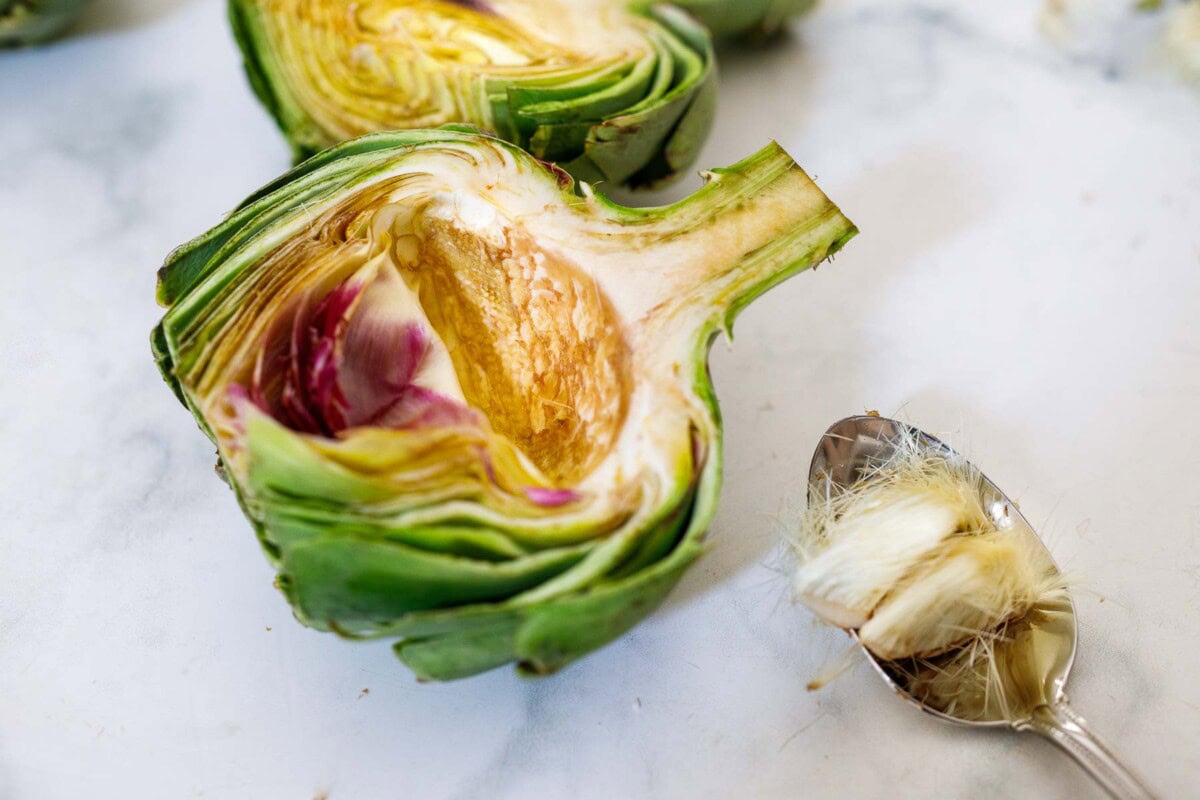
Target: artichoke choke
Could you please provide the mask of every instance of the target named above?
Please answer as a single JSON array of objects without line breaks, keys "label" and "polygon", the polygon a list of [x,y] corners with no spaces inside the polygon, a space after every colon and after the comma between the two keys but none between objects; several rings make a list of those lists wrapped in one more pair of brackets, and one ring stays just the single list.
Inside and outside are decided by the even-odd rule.
[{"label": "artichoke choke", "polygon": [[824,622],[855,631],[864,648],[883,661],[933,658],[961,646],[969,649],[980,640],[989,640],[1007,625],[1018,621],[1036,607],[1045,608],[1059,600],[1066,586],[1036,538],[1023,532],[998,527],[984,508],[983,476],[963,459],[926,452],[912,436],[899,441],[895,455],[849,488],[832,494],[815,484],[796,544],[800,564],[794,581],[798,599]]}]

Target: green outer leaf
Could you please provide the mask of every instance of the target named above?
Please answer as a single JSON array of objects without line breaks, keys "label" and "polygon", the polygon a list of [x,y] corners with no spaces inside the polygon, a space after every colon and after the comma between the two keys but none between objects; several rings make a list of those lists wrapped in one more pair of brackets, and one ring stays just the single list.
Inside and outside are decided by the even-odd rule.
[{"label": "green outer leaf", "polygon": [[674,8],[656,6],[649,9],[652,16],[679,38],[667,38],[664,45],[671,50],[672,80],[675,86],[653,105],[643,104],[588,130],[580,157],[562,166],[570,172],[593,182],[605,181],[638,187],[659,185],[670,180],[694,163],[713,123],[717,84],[715,61],[710,40]]},{"label": "green outer leaf", "polygon": [[537,125],[593,120],[622,111],[642,99],[653,82],[657,65],[654,59],[646,58],[632,65],[619,65],[613,69],[621,77],[612,83],[597,83],[590,75],[586,83],[543,89],[531,90],[512,85],[507,89],[508,104],[520,129],[527,132],[535,129]]},{"label": "green outer leaf", "polygon": [[531,553],[504,533],[485,527],[465,524],[419,525],[401,527],[357,518],[347,519],[344,515],[331,511],[323,512],[302,506],[278,503],[264,512],[262,518],[270,541],[277,550],[328,533],[343,534],[365,539],[371,538],[399,542],[426,552],[439,553],[484,561],[497,562],[519,559]]},{"label": "green outer leaf", "polygon": [[[578,179],[637,187],[662,184],[679,176],[693,164],[712,126],[712,106],[715,95],[715,60],[708,32],[686,15],[661,4],[630,0],[631,10],[659,23],[657,61],[613,65],[601,71],[585,71],[568,79],[516,79],[508,83],[495,81],[487,88],[493,120],[463,119],[462,123],[487,124],[495,133],[547,160],[558,162]],[[228,0],[228,15],[252,89],[287,138],[298,162],[319,152],[330,143],[328,135],[302,110],[282,65],[276,62],[264,22],[264,12],[256,0]]]},{"label": "green outer leaf", "polygon": [[691,541],[672,552],[671,557],[623,582],[599,586],[596,590],[563,597],[535,608],[517,636],[517,657],[523,672],[540,675],[552,673],[581,656],[606,644],[629,630],[659,606],[686,570],[704,551],[696,541]]},{"label": "green outer leaf", "polygon": [[0,0],[0,49],[14,47],[30,46],[44,43],[62,35],[76,20],[89,0]]},{"label": "green outer leaf", "polygon": [[541,675],[550,673],[622,635],[658,607],[685,571],[705,550],[701,542],[704,526],[697,520],[669,554],[649,567],[617,580],[603,582],[586,590],[527,607],[467,608],[452,614],[412,615],[407,627],[392,630],[407,637],[395,645],[397,656],[423,680],[452,680],[515,661],[526,674]]},{"label": "green outer leaf", "polygon": [[466,627],[453,633],[438,637],[402,640],[393,646],[395,654],[421,680],[449,681],[467,677],[519,660],[516,644],[525,615],[514,612],[496,616],[488,626]]},{"label": "green outer leaf", "polygon": [[299,162],[317,153],[323,148],[321,132],[307,117],[287,89],[277,65],[267,55],[268,46],[261,10],[253,0],[229,0],[227,10],[233,36],[243,55],[243,62],[247,77],[255,94],[266,108],[291,145],[294,161]]},{"label": "green outer leaf", "polygon": [[332,531],[290,544],[281,550],[281,572],[286,578],[286,593],[301,618],[317,628],[332,622],[348,628],[399,617],[412,612],[489,601],[500,601],[557,575],[578,561],[590,545],[546,551],[515,560],[494,562],[430,553],[395,541],[356,537],[340,531]]},{"label": "green outer leaf", "polygon": [[764,37],[774,34],[791,18],[807,12],[816,5],[816,0],[670,0],[673,4],[682,7],[692,14],[717,38],[745,36]]},{"label": "green outer leaf", "polygon": [[[398,657],[423,680],[453,680],[516,661],[525,675],[547,675],[622,635],[657,608],[690,565],[705,552],[704,536],[715,509],[721,481],[721,441],[710,442],[710,453],[696,488],[689,495],[687,526],[673,548],[641,570],[621,572],[586,589],[529,606],[477,606],[427,615],[417,614],[387,630],[389,634],[407,637],[394,646]],[[697,376],[702,397],[719,417],[706,365],[702,360]],[[669,530],[678,528],[677,519],[669,518],[663,525]],[[653,532],[647,541],[662,543],[665,538]],[[712,336],[708,337],[700,348],[706,355]]]}]

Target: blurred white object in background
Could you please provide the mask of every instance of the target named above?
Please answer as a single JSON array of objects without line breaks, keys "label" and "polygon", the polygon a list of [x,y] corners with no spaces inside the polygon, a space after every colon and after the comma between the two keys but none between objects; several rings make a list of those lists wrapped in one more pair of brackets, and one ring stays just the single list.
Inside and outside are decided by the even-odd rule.
[{"label": "blurred white object in background", "polygon": [[1174,10],[1167,26],[1166,42],[1171,56],[1187,73],[1193,80],[1200,81],[1200,0],[1190,0],[1186,4]]},{"label": "blurred white object in background", "polygon": [[1073,60],[1100,64],[1113,78],[1134,67],[1162,68],[1167,63],[1173,71],[1181,69],[1191,78],[1200,80],[1200,0],[1057,0],[1045,0],[1038,24],[1046,38]]}]

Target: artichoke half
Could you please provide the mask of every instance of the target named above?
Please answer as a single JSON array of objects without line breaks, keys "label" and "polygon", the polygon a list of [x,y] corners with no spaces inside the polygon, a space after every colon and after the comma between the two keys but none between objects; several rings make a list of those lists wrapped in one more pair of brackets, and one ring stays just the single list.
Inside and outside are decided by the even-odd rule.
[{"label": "artichoke half", "polygon": [[765,38],[777,33],[789,19],[807,12],[816,5],[816,0],[670,0],[671,2],[688,10],[715,36],[720,38],[742,36]]},{"label": "artichoke half", "polygon": [[0,0],[0,48],[17,47],[42,43],[61,35],[78,17],[88,0]]},{"label": "artichoke half", "polygon": [[708,34],[679,9],[623,0],[309,0],[230,0],[230,15],[253,88],[291,143],[298,161],[338,142],[372,132],[465,123],[486,129],[545,160],[556,162],[578,179],[634,186],[659,185],[692,164],[710,129],[715,101],[714,63]]},{"label": "artichoke half", "polygon": [[621,208],[585,188],[577,195],[569,176],[495,137],[458,127],[371,135],[327,150],[256,193],[219,226],[175,251],[159,273],[158,298],[169,308],[152,338],[163,375],[218,447],[221,468],[279,573],[278,582],[302,623],[350,637],[397,637],[396,653],[423,679],[453,679],[515,661],[529,672],[547,673],[618,636],[651,611],[698,554],[717,499],[721,463],[720,421],[705,362],[710,341],[746,303],[771,285],[830,256],[856,230],[778,145],[710,175],[708,185],[676,205],[647,209]]}]

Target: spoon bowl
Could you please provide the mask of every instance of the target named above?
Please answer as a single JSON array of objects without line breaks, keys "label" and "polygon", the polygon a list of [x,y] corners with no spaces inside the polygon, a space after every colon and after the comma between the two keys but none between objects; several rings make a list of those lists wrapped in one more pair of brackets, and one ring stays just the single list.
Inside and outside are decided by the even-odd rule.
[{"label": "spoon bowl", "polygon": [[[1065,592],[1061,599],[1038,604],[1022,619],[1010,623],[995,637],[979,647],[928,660],[883,661],[863,648],[873,667],[897,694],[930,715],[956,724],[992,728],[1002,727],[1036,733],[1058,745],[1115,798],[1151,798],[1150,792],[1088,729],[1068,704],[1065,687],[1075,657],[1077,638],[1075,607]],[[845,418],[828,428],[814,452],[809,478],[810,502],[819,502],[869,478],[895,455],[901,442],[915,442],[930,455],[961,459],[949,446],[932,436],[896,420],[869,415]],[[1028,538],[1044,556],[1046,571],[1060,572],[1035,531],[1012,500],[980,472],[983,506],[997,530]]]}]

